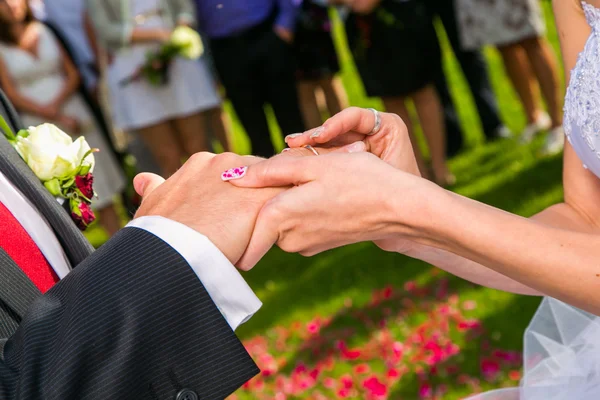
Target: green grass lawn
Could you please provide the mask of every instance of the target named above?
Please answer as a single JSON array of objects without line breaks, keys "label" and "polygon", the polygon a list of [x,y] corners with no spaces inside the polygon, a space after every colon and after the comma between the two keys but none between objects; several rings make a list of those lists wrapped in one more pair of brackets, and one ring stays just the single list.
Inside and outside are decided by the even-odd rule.
[{"label": "green grass lawn", "polygon": [[[399,399],[434,398],[457,399],[478,391],[518,383],[523,332],[540,299],[512,295],[476,286],[444,273],[421,262],[397,254],[385,253],[369,243],[333,250],[310,259],[276,250],[270,252],[253,271],[245,274],[246,279],[264,304],[263,309],[237,332],[264,372],[232,396],[241,399],[321,399],[332,398]],[[448,76],[470,149],[450,162],[458,180],[455,190],[459,193],[524,216],[529,216],[562,199],[560,157],[540,158],[538,154],[542,138],[525,148],[509,140],[485,146],[476,113],[464,80],[451,53],[446,49],[445,54]],[[498,95],[504,121],[516,133],[524,127],[525,121],[520,105],[505,75],[498,54],[487,49],[494,86]],[[378,100],[366,98],[338,26],[337,37],[343,64],[342,77],[352,105],[382,107]],[[248,153],[248,141],[237,124],[235,134],[238,153]],[[88,234],[95,245],[106,239],[97,229]],[[549,36],[558,53],[555,28],[549,23]],[[273,137],[281,148],[283,143],[276,130]]]}]

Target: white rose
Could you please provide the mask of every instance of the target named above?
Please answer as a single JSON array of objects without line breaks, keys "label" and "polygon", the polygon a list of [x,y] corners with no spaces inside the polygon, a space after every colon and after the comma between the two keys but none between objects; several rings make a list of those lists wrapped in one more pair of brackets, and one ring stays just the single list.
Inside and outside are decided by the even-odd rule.
[{"label": "white rose", "polygon": [[[26,137],[18,136],[15,148],[28,165],[40,180],[44,181],[48,181],[55,178],[64,178],[75,175],[78,169],[82,164],[82,159],[86,152],[90,150],[89,146],[82,136],[74,142],[73,142],[70,136],[63,132],[55,126],[51,124],[43,124],[36,127],[30,127],[28,130],[29,135]],[[83,163],[93,169],[94,163],[94,159],[93,154],[89,154]]]},{"label": "white rose", "polygon": [[204,53],[203,44],[200,35],[194,30],[186,26],[178,26],[173,32],[169,41],[174,45],[182,48],[182,55],[189,59],[197,59]]}]

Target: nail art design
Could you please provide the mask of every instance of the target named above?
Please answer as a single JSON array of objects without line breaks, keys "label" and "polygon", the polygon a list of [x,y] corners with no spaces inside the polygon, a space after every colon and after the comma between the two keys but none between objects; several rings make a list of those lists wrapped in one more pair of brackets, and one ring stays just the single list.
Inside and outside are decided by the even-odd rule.
[{"label": "nail art design", "polygon": [[286,144],[289,139],[293,139],[299,137],[303,135],[303,133],[295,133],[293,134],[287,135],[285,138],[285,140]]},{"label": "nail art design", "polygon": [[230,169],[224,172],[223,172],[221,177],[223,181],[228,181],[242,178],[246,175],[248,167],[246,166],[241,166],[243,167],[238,167]]},{"label": "nail art design", "polygon": [[324,127],[319,127],[309,136],[312,138],[316,138],[320,136],[324,130]]}]

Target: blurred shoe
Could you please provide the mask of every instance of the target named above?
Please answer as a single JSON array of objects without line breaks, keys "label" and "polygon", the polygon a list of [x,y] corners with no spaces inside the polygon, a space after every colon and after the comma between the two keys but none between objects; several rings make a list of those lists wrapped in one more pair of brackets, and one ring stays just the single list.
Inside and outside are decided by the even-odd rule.
[{"label": "blurred shoe", "polygon": [[534,138],[538,134],[543,131],[547,130],[551,127],[552,123],[550,116],[544,112],[538,115],[538,117],[536,121],[528,125],[524,130],[521,135],[521,142],[525,144],[530,143]]},{"label": "blurred shoe", "polygon": [[564,130],[562,127],[558,127],[551,130],[546,138],[546,142],[543,147],[542,152],[545,155],[554,155],[559,153],[563,150],[565,137]]},{"label": "blurred shoe", "polygon": [[510,138],[513,136],[513,132],[505,125],[500,125],[496,130],[494,134],[495,139],[496,138],[501,138],[505,139]]}]

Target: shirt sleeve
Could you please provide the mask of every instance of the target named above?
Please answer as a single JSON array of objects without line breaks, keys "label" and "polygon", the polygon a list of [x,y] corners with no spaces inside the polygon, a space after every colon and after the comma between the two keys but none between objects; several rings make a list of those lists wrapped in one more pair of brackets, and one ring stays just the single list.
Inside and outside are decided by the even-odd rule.
[{"label": "shirt sleeve", "polygon": [[157,236],[172,247],[187,261],[198,277],[232,329],[236,330],[239,326],[250,319],[260,308],[262,304],[237,270],[218,248],[205,236],[181,223],[159,216],[144,216],[131,221],[127,226],[142,229]]},{"label": "shirt sleeve", "polygon": [[277,0],[279,5],[279,10],[280,10],[275,22],[275,25],[282,27],[291,31],[295,31],[296,20],[297,16],[298,8],[302,1],[300,0]]}]

